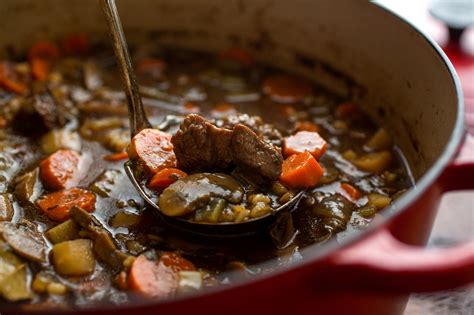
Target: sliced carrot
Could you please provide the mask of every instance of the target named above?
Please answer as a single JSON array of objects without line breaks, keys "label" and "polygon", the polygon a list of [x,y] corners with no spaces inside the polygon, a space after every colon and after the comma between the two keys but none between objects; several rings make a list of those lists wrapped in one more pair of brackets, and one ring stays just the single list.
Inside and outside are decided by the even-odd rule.
[{"label": "sliced carrot", "polygon": [[17,76],[14,70],[10,67],[8,63],[4,62],[0,62],[0,86],[11,92],[18,94],[22,94],[26,93],[28,88],[26,84],[18,80]]},{"label": "sliced carrot", "polygon": [[280,178],[281,182],[291,188],[307,188],[312,187],[317,184],[324,172],[323,168],[319,164],[311,153],[306,151],[299,154],[295,154],[286,159],[283,163],[282,168],[282,172]]},{"label": "sliced carrot", "polygon": [[166,66],[166,64],[163,60],[156,58],[143,58],[137,65],[137,72],[140,73],[146,73],[152,75],[158,76],[161,75]]},{"label": "sliced carrot", "polygon": [[50,66],[50,62],[45,59],[38,58],[34,58],[30,60],[31,70],[34,79],[36,79],[42,81],[46,80],[49,74]]},{"label": "sliced carrot", "polygon": [[170,268],[176,272],[181,271],[194,271],[197,269],[196,268],[193,263],[188,260],[184,258],[180,255],[176,253],[172,252],[166,252],[161,255],[160,260],[166,266]]},{"label": "sliced carrot", "polygon": [[93,212],[95,208],[96,197],[94,193],[80,188],[73,188],[51,193],[44,196],[37,201],[37,204],[42,211],[52,220],[61,222],[67,220],[70,216],[69,214],[70,210],[73,206],[77,206],[89,212]]},{"label": "sliced carrot", "polygon": [[58,150],[40,163],[40,175],[43,182],[49,189],[58,190],[69,188],[77,184],[76,180],[79,169],[80,155],[76,152],[72,150]]},{"label": "sliced carrot", "polygon": [[350,117],[359,113],[359,109],[357,105],[354,103],[349,102],[345,103],[342,103],[337,106],[335,110],[335,116],[339,118],[341,118]]},{"label": "sliced carrot", "polygon": [[286,157],[306,151],[310,152],[317,160],[325,153],[327,145],[325,140],[317,132],[301,131],[295,134],[284,139],[284,148],[283,152]]},{"label": "sliced carrot", "polygon": [[176,181],[180,178],[186,177],[187,175],[186,173],[178,169],[174,168],[166,168],[157,172],[148,183],[148,187],[151,189],[162,189],[167,187]]},{"label": "sliced carrot", "polygon": [[222,59],[224,59],[231,60],[239,63],[245,66],[249,66],[253,64],[254,60],[253,56],[251,54],[244,50],[240,48],[232,48],[221,51],[218,56]]},{"label": "sliced carrot", "polygon": [[311,95],[313,91],[311,84],[307,81],[301,78],[289,75],[281,74],[268,77],[264,80],[262,88],[264,93],[268,95],[273,101],[280,103],[294,103],[302,101],[307,97]]},{"label": "sliced carrot", "polygon": [[356,200],[360,198],[361,197],[361,193],[360,192],[357,188],[350,184],[346,183],[343,183],[340,185],[343,190],[350,196],[352,200]]},{"label": "sliced carrot", "polygon": [[131,267],[128,278],[128,287],[135,292],[147,297],[162,298],[170,297],[175,294],[178,287],[178,274],[171,268],[166,266],[163,262],[150,260],[146,256],[142,254],[135,259]]},{"label": "sliced carrot", "polygon": [[61,45],[64,52],[69,55],[82,55],[86,54],[89,50],[90,46],[89,39],[85,34],[76,33],[78,34],[72,34],[68,36],[62,41],[62,45]]},{"label": "sliced carrot", "polygon": [[121,152],[108,155],[104,156],[103,159],[107,161],[111,161],[113,162],[128,159],[128,154],[125,150],[124,152]]},{"label": "sliced carrot", "polygon": [[173,146],[171,142],[171,135],[156,129],[144,129],[133,137],[128,152],[129,156],[132,160],[139,161],[150,173],[156,173],[162,169],[167,168],[176,168],[176,157],[173,150]]},{"label": "sliced carrot", "polygon": [[305,131],[316,132],[320,132],[320,127],[317,125],[309,121],[300,121],[295,124],[295,129],[298,131]]},{"label": "sliced carrot", "polygon": [[60,54],[59,50],[57,46],[51,42],[47,41],[38,41],[30,48],[28,56],[30,60],[38,58],[40,59],[49,60],[57,59],[58,58]]}]

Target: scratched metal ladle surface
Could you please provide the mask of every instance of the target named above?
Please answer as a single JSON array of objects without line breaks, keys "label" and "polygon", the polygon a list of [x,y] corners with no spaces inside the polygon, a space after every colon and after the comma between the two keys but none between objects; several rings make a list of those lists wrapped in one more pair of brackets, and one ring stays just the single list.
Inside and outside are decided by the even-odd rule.
[{"label": "scratched metal ladle surface", "polygon": [[[263,231],[274,223],[277,218],[285,212],[291,210],[299,202],[305,191],[301,191],[286,203],[277,208],[271,213],[265,216],[244,222],[240,223],[220,223],[216,224],[192,222],[181,218],[166,216],[161,212],[159,207],[151,198],[145,190],[140,184],[133,171],[134,166],[132,161],[127,161],[124,165],[125,170],[130,180],[134,186],[148,205],[156,209],[163,220],[167,223],[181,230],[208,237],[217,238],[237,237],[254,234],[259,231]],[[122,26],[114,0],[102,0],[102,6],[109,29],[115,54],[117,59],[119,69],[126,95],[130,124],[130,130],[132,138],[143,129],[152,127],[146,115],[139,92]]]}]

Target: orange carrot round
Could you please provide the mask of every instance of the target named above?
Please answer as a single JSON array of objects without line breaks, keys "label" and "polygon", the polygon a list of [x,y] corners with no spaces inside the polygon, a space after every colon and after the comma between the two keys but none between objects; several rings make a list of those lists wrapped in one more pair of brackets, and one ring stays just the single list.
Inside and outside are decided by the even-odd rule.
[{"label": "orange carrot round", "polygon": [[128,152],[130,159],[139,161],[150,173],[156,173],[160,170],[166,168],[172,168],[176,167],[176,157],[173,150],[173,146],[171,142],[171,135],[156,129],[144,129],[134,136],[131,142]]},{"label": "orange carrot round", "polygon": [[311,95],[313,91],[311,84],[307,81],[303,79],[294,76],[288,75],[280,74],[278,75],[274,75],[269,77],[264,80],[262,89],[264,93],[268,95],[274,101],[280,103],[296,103],[302,101],[307,97]]},{"label": "orange carrot round", "polygon": [[306,151],[299,154],[295,154],[286,159],[283,163],[282,168],[282,172],[280,178],[281,182],[291,188],[307,188],[315,186],[325,171],[319,164],[311,153]]},{"label": "orange carrot round", "polygon": [[44,196],[37,201],[37,204],[42,211],[52,220],[61,222],[67,220],[70,216],[69,214],[70,210],[73,206],[77,206],[89,212],[93,212],[95,209],[95,205],[96,197],[94,193],[80,188],[72,188],[69,189],[51,193]]},{"label": "orange carrot round", "polygon": [[325,153],[327,144],[325,140],[316,132],[301,131],[284,139],[284,148],[283,152],[286,157],[306,151],[310,152],[317,160]]},{"label": "orange carrot round", "polygon": [[49,189],[58,190],[68,188],[75,184],[74,180],[79,170],[80,155],[76,152],[72,150],[58,150],[40,163],[40,175],[43,182]]},{"label": "orange carrot round", "polygon": [[151,189],[163,189],[167,187],[173,183],[180,178],[186,177],[187,175],[186,173],[178,169],[174,168],[166,168],[157,172],[148,183],[148,187]]},{"label": "orange carrot round", "polygon": [[174,295],[178,287],[178,275],[174,270],[166,266],[163,262],[150,260],[146,256],[142,254],[135,259],[131,267],[128,279],[128,287],[135,292],[148,297],[161,298],[165,298]]},{"label": "orange carrot round", "polygon": [[168,267],[177,272],[180,271],[194,271],[197,269],[196,268],[192,262],[184,258],[180,255],[176,253],[172,252],[166,252],[161,255],[160,260],[164,265]]}]

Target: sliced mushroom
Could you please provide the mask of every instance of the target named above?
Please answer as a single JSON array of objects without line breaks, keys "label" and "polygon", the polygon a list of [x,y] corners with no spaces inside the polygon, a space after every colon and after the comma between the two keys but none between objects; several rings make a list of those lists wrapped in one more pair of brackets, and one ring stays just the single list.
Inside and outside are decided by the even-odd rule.
[{"label": "sliced mushroom", "polygon": [[313,214],[314,214],[321,219],[325,227],[328,231],[332,231],[336,232],[340,231],[345,230],[347,224],[351,217],[352,213],[354,209],[354,204],[346,198],[340,194],[336,194],[331,196],[323,198],[321,202],[317,203],[313,209]]},{"label": "sliced mushroom", "polygon": [[11,247],[16,254],[28,260],[36,262],[44,262],[46,259],[46,244],[41,234],[30,227],[23,225],[16,225],[12,223],[4,223],[2,229],[3,238]]},{"label": "sliced mushroom", "polygon": [[123,262],[128,256],[127,254],[119,250],[113,240],[109,233],[98,220],[86,211],[78,207],[73,207],[70,211],[71,219],[86,230],[88,235],[93,241],[93,249],[98,258],[114,268],[119,269],[123,267]]},{"label": "sliced mushroom", "polygon": [[159,201],[159,205],[162,212],[169,216],[181,216],[192,212],[207,205],[210,201],[212,196],[224,199],[229,202],[236,203],[241,201],[244,193],[241,185],[232,177],[228,175],[218,173],[214,174],[208,173],[196,173],[188,176],[177,181],[164,190],[160,196]]},{"label": "sliced mushroom", "polygon": [[14,214],[14,210],[11,202],[7,194],[0,194],[0,221],[11,221],[11,218],[12,220]]},{"label": "sliced mushroom", "polygon": [[41,192],[42,188],[41,182],[39,180],[39,168],[35,168],[34,170],[25,174],[18,178],[14,193],[21,201],[26,202],[34,202],[39,196]]}]

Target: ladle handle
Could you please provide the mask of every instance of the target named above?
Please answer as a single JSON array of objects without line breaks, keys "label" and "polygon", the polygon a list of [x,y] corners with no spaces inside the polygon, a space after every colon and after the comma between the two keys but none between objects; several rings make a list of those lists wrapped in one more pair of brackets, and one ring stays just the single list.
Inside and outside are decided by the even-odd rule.
[{"label": "ladle handle", "polygon": [[130,127],[131,137],[143,129],[152,127],[148,120],[143,106],[135,76],[122,26],[115,2],[115,0],[101,0],[103,10],[108,26],[119,68],[120,73],[125,90],[130,120]]}]

